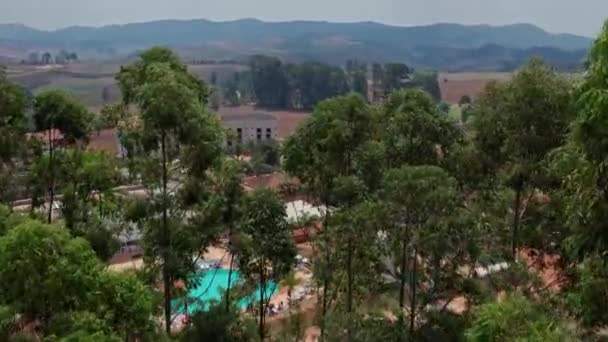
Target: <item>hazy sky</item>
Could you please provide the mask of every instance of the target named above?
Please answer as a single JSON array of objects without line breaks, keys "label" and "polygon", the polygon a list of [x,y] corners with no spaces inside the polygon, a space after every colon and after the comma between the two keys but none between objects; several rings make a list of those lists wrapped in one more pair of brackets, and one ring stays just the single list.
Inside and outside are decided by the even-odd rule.
[{"label": "hazy sky", "polygon": [[49,29],[75,25],[90,25],[94,26],[161,19],[180,19],[203,18],[215,20],[224,20],[251,17],[274,21],[301,19],[337,21],[364,21],[369,20],[404,26],[442,22],[455,22],[467,24],[506,24],[520,22],[533,23],[551,32],[567,32],[591,36],[597,34],[608,15],[608,0],[0,0],[0,23],[17,22],[40,28]]}]

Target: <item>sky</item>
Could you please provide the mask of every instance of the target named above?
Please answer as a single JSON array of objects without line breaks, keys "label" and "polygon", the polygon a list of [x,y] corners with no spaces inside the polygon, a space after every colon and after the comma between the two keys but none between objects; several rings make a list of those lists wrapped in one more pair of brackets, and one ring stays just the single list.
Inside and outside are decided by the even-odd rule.
[{"label": "sky", "polygon": [[243,18],[255,18],[271,21],[302,20],[320,20],[344,22],[363,21],[374,21],[395,25],[406,26],[445,22],[468,24],[486,24],[499,25],[515,23],[532,23],[553,33],[571,33],[595,37],[608,17],[608,0],[0,0],[0,23],[22,23],[39,29],[53,29],[76,25],[96,26],[163,19],[188,19],[203,18],[213,20],[229,20]]}]

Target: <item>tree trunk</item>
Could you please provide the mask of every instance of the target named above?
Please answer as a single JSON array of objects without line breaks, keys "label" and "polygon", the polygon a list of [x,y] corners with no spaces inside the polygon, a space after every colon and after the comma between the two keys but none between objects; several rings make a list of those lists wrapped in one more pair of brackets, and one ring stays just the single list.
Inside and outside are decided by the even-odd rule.
[{"label": "tree trunk", "polygon": [[417,266],[417,248],[415,245],[414,249],[413,262],[412,274],[411,289],[412,294],[410,308],[411,306],[410,315],[410,319],[409,336],[410,340],[414,334],[415,327],[416,305],[416,300]]},{"label": "tree trunk", "polygon": [[521,199],[522,191],[521,186],[517,186],[514,202],[514,214],[513,218],[512,237],[512,256],[514,260],[517,260],[517,255],[518,241],[517,241],[520,216],[519,212],[520,212]]},{"label": "tree trunk", "polygon": [[260,337],[260,341],[263,341],[265,336],[264,327],[265,310],[264,309],[264,299],[265,285],[266,287],[265,281],[264,270],[262,269],[260,273],[260,302],[259,306],[260,314],[258,332]]},{"label": "tree trunk", "polygon": [[[322,308],[320,329],[321,335],[321,341],[323,341],[325,332],[325,328],[326,318],[328,307],[328,297],[330,282],[329,276],[327,271],[329,267],[330,260],[329,247],[326,245],[325,248],[325,256],[326,258],[324,267],[325,267],[324,273],[323,286],[323,295]],[[328,231],[329,212],[326,212],[323,225],[324,233],[327,237]],[[329,238],[326,238],[326,244],[330,243],[329,242]]]},{"label": "tree trunk", "polygon": [[233,271],[234,261],[234,252],[230,249],[229,249],[231,256],[229,270],[228,277],[228,281],[226,291],[226,312],[228,312],[230,308],[230,296],[231,280]]},{"label": "tree trunk", "polygon": [[54,198],[54,189],[55,185],[54,168],[54,145],[53,147],[54,142],[53,135],[53,128],[52,126],[48,133],[49,155],[49,167],[48,165],[50,181],[49,188],[49,201],[48,216],[47,220],[48,224],[52,224],[52,214]]},{"label": "tree trunk", "polygon": [[[404,239],[402,242],[400,273],[400,289],[399,298],[400,316],[399,314],[400,325],[405,329],[404,309],[405,305],[405,291],[406,283],[407,253],[407,241]],[[400,333],[400,340],[403,341],[404,339],[404,335]]]},{"label": "tree trunk", "polygon": [[167,334],[170,335],[171,331],[171,279],[170,270],[168,265],[169,259],[170,238],[169,233],[168,224],[167,181],[168,183],[167,166],[166,143],[166,135],[163,131],[161,139],[162,169],[162,186],[163,206],[162,219],[163,265],[164,300],[165,322],[165,326]]},{"label": "tree trunk", "polygon": [[99,196],[98,202],[99,200],[98,207],[99,217],[103,219],[104,215],[103,210],[103,200],[102,193],[100,192],[98,192],[98,198]]},{"label": "tree trunk", "polygon": [[352,253],[352,238],[353,237],[349,236],[347,246],[348,249],[347,254],[347,277],[348,287],[347,292],[348,290],[347,299],[347,312],[349,316],[348,321],[348,332],[347,330],[348,341],[351,342],[352,340],[352,325],[353,317],[352,319],[353,301],[353,284],[354,278],[353,280]]}]

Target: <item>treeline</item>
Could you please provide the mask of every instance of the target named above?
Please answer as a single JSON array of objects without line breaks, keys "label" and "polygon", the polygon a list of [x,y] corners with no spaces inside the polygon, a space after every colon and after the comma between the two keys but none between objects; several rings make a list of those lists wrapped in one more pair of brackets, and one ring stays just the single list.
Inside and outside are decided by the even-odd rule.
[{"label": "treeline", "polygon": [[[316,62],[305,62],[300,64],[288,63],[283,63],[280,59],[266,56],[253,56],[250,62],[250,71],[236,76],[234,82],[228,82],[224,88],[226,94],[234,94],[237,89],[242,97],[247,97],[246,91],[252,91],[251,96],[259,106],[273,108],[281,108],[299,110],[310,110],[318,103],[323,100],[350,92],[355,92],[372,101],[381,99],[394,90],[404,88],[421,88],[427,91],[438,101],[440,97],[436,72],[417,72],[412,68],[402,63],[376,64],[370,65],[353,60],[349,60],[343,68]],[[241,85],[243,80],[251,82],[251,88]],[[373,92],[369,94],[368,89],[371,85]]]},{"label": "treeline", "polygon": [[61,64],[65,64],[73,62],[78,61],[78,54],[75,52],[69,52],[65,50],[61,50],[54,55],[47,51],[42,53],[37,51],[32,52],[29,54],[27,59],[22,60],[22,64],[39,65]]}]

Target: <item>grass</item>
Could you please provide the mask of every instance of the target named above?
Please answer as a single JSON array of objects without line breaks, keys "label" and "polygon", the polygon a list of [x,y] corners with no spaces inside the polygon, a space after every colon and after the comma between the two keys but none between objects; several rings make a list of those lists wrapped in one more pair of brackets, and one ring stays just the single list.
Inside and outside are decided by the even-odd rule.
[{"label": "grass", "polygon": [[57,77],[52,78],[48,84],[33,89],[33,94],[38,94],[44,91],[52,89],[62,89],[70,93],[87,107],[92,108],[102,107],[103,103],[102,94],[104,87],[110,87],[110,100],[118,100],[119,96],[118,88],[114,79],[110,77],[96,78],[81,78],[62,75]]},{"label": "grass", "polygon": [[448,115],[451,121],[460,122],[462,118],[462,111],[459,105],[451,105],[450,108]]}]

